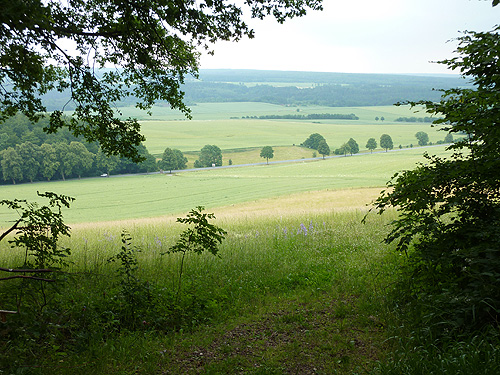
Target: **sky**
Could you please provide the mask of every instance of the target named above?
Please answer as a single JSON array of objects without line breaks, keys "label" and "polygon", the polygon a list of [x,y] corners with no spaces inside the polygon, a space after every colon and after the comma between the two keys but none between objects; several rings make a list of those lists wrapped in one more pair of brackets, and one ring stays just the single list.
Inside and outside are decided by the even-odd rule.
[{"label": "sky", "polygon": [[219,42],[214,45],[215,56],[203,54],[200,59],[200,69],[244,69],[363,73],[430,74],[445,74],[454,73],[441,64],[432,62],[452,57],[457,44],[454,40],[464,31],[489,31],[500,22],[500,6],[492,7],[490,0],[323,0],[323,12],[310,11],[305,17],[289,20],[281,25],[271,19],[248,21],[256,34],[255,39],[245,39],[239,42]]}]

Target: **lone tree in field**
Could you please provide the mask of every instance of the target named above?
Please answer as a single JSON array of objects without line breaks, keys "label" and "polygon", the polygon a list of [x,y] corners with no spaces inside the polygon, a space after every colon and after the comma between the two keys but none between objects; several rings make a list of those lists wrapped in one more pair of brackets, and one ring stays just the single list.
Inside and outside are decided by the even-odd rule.
[{"label": "lone tree in field", "polygon": [[318,150],[319,143],[322,141],[326,141],[324,137],[318,133],[313,133],[303,142],[302,146],[313,149]]},{"label": "lone tree in field", "polygon": [[412,269],[410,293],[427,327],[439,327],[440,334],[444,331],[461,334],[490,325],[496,330],[500,316],[500,173],[500,119],[499,115],[500,105],[500,25],[492,32],[466,32],[458,40],[457,57],[442,62],[471,80],[474,88],[457,88],[444,90],[440,102],[417,102],[410,105],[424,105],[428,113],[441,117],[433,122],[441,126],[444,132],[466,135],[446,148],[454,153],[446,158],[426,155],[426,161],[412,170],[400,172],[387,184],[392,188],[385,191],[376,202],[376,207],[382,212],[390,207],[397,207],[399,216],[393,223],[393,228],[386,241],[396,241],[398,250],[404,252],[411,247],[409,254]]},{"label": "lone tree in field", "polygon": [[274,151],[272,147],[270,146],[267,146],[263,147],[260,153],[260,157],[265,158],[266,158],[266,162],[268,165],[268,160],[273,158],[274,156]]},{"label": "lone tree in field", "polygon": [[391,137],[387,134],[383,134],[380,138],[380,147],[385,149],[387,153],[388,148],[389,149],[393,149],[393,142]]},{"label": "lone tree in field", "polygon": [[371,152],[372,153],[374,149],[378,148],[377,147],[377,143],[375,139],[376,138],[369,138],[366,145],[366,148],[370,150]]},{"label": "lone tree in field", "polygon": [[428,144],[429,140],[429,137],[427,133],[422,131],[420,131],[416,133],[415,136],[417,138],[419,146],[424,146]]},{"label": "lone tree in field", "polygon": [[199,159],[195,161],[194,168],[199,168],[217,166],[222,166],[222,154],[221,150],[218,146],[214,145],[205,145],[201,150],[200,154]]},{"label": "lone tree in field", "polygon": [[317,151],[323,156],[323,160],[324,159],[326,155],[330,155],[330,150],[329,146],[325,140],[321,141],[320,140]]},{"label": "lone tree in field", "polygon": [[[51,114],[47,132],[54,132],[65,126],[77,136],[83,136],[88,142],[99,142],[105,154],[115,154],[141,161],[136,148],[144,139],[137,119],[121,119],[115,109],[115,104],[129,97],[137,98],[137,108],[149,111],[157,100],[161,100],[190,117],[190,110],[183,102],[181,87],[187,75],[198,76],[199,48],[207,50],[217,41],[237,41],[245,37],[253,38],[255,32],[248,24],[249,17],[261,19],[272,15],[280,24],[288,19],[305,15],[307,9],[322,10],[321,0],[248,0],[237,5],[225,0],[145,1],[79,0],[67,1],[49,0],[13,0],[2,2],[1,16],[0,51],[1,66],[0,73],[0,122],[20,111],[33,120],[37,120],[46,110],[42,96],[52,90],[64,91],[74,111],[69,120],[63,115],[66,105]],[[73,42],[73,48],[66,47]]]}]

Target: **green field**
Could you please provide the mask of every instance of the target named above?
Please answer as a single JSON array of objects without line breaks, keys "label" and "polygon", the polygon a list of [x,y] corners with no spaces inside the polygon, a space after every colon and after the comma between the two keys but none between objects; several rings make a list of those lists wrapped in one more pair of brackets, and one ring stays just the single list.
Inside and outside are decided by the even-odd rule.
[{"label": "green field", "polygon": [[[1,196],[5,199],[22,198],[34,200],[38,191],[51,191],[75,197],[77,202],[64,214],[68,223],[112,221],[181,214],[198,205],[211,208],[310,191],[381,186],[398,170],[412,168],[422,157],[423,149],[404,149],[400,152],[395,152],[318,160],[312,162],[211,170],[182,173],[173,176],[158,174],[52,182],[0,187]],[[297,146],[312,133],[320,133],[326,138],[332,151],[352,137],[357,141],[363,153],[368,137],[379,139],[382,133],[390,134],[396,148],[416,143],[415,132],[422,130],[427,131],[433,143],[445,137],[427,124],[394,123],[394,118],[402,116],[424,116],[424,113],[416,114],[407,107],[379,107],[337,108],[312,106],[296,108],[262,103],[204,103],[193,107],[194,121],[174,121],[175,113],[166,107],[154,107],[153,115],[154,121],[142,121],[143,131],[147,138],[146,145],[151,154],[160,155],[166,147],[177,148],[186,153],[191,168],[197,153],[206,144],[217,144],[223,151],[223,165],[228,165],[231,158],[233,165],[264,162],[259,153],[262,146],[271,145],[275,150],[273,161],[311,158],[314,151]],[[354,113],[361,118],[357,121],[343,120],[301,121],[279,120],[228,119],[234,117],[297,113],[297,108],[301,114],[316,113]],[[13,214],[0,211],[0,227],[6,226]],[[141,114],[135,108],[122,108],[124,116]],[[432,147],[431,152],[444,153],[444,146]],[[385,121],[376,121],[375,117],[383,117]]]},{"label": "green field", "polygon": [[379,141],[381,135],[385,133],[391,136],[395,146],[417,144],[415,133],[422,130],[428,132],[431,142],[435,142],[444,138],[445,134],[427,124],[362,124],[346,120],[333,122],[314,123],[306,121],[266,120],[216,120],[212,121],[167,122],[163,121],[143,122],[143,131],[147,139],[145,143],[151,154],[160,155],[166,147],[177,148],[184,152],[191,151],[199,151],[205,144],[214,144],[223,150],[228,149],[269,146],[285,146],[300,145],[311,133],[319,133],[324,136],[332,150],[338,148],[350,138],[354,138],[360,146],[360,150],[364,150],[367,140],[372,137]]},{"label": "green field", "polygon": [[[284,146],[300,145],[311,133],[319,133],[324,136],[332,150],[338,148],[351,137],[357,141],[361,150],[365,149],[366,142],[371,136],[378,141],[381,135],[385,133],[391,135],[395,146],[416,144],[415,133],[422,130],[429,134],[431,143],[444,139],[445,134],[425,123],[403,123],[393,121],[399,117],[425,117],[426,113],[407,107],[386,106],[372,107],[321,107],[317,106],[291,107],[262,103],[202,103],[192,107],[193,120],[188,121],[178,112],[165,107],[155,107],[151,118],[133,107],[119,108],[124,117],[132,116],[140,119],[148,150],[153,154],[159,156],[166,147],[176,148],[184,152],[199,151],[205,144],[215,144],[223,150],[245,148],[260,148],[267,145],[276,146]],[[343,114],[355,113],[360,120],[273,120],[241,119],[247,116],[274,115],[317,114]],[[384,121],[375,121],[376,117],[385,117]]]},{"label": "green field", "polygon": [[[200,205],[211,208],[304,192],[328,189],[334,190],[363,187],[382,187],[396,171],[412,168],[417,162],[423,160],[422,155],[425,149],[402,149],[404,150],[385,153],[359,155],[306,162],[255,166],[251,167],[221,168],[210,170],[186,172],[173,175],[165,174],[140,175],[108,178],[97,178],[51,182],[43,182],[13,186],[0,186],[0,193],[3,199],[23,198],[31,200],[35,198],[36,191],[51,191],[77,198],[70,210],[65,210],[65,218],[68,223],[120,220],[178,214],[182,214],[194,207]],[[6,226],[6,222],[15,218],[12,213],[3,208],[0,212],[0,226]],[[444,155],[444,146],[429,147],[429,152]]]},{"label": "green field", "polygon": [[[359,117],[359,122],[376,123],[375,117],[385,117],[385,122],[392,122],[399,117],[424,117],[427,115],[418,108],[411,109],[407,106],[380,106],[358,107],[333,107],[310,105],[312,106],[286,106],[266,103],[252,102],[240,102],[230,103],[199,103],[190,107],[192,112],[193,120],[222,120],[234,117],[270,115],[309,114],[325,113],[336,114],[349,114],[353,113]],[[119,110],[123,117],[135,117],[141,120],[154,121],[173,121],[175,120],[186,121],[185,117],[178,111],[171,110],[168,106],[156,106],[152,110],[152,114],[150,117],[147,113],[137,110],[134,106],[126,107],[120,107]]]},{"label": "green field", "polygon": [[[387,132],[394,138],[395,151],[276,164],[190,171],[174,174],[149,174],[0,186],[1,199],[36,199],[36,191],[51,191],[77,198],[70,209],[63,209],[64,221],[71,226],[71,237],[60,242],[72,252],[63,274],[69,282],[57,283],[57,293],[21,279],[9,280],[0,291],[1,309],[18,310],[0,329],[0,365],[10,373],[65,374],[201,374],[254,374],[363,373],[386,374],[382,368],[393,365],[395,356],[407,357],[407,351],[398,352],[398,342],[413,347],[404,323],[391,300],[404,259],[383,241],[397,212],[389,209],[383,216],[371,214],[361,223],[371,201],[375,199],[393,174],[423,161],[423,151],[446,157],[445,146],[398,149],[398,145],[416,144],[415,133],[420,130],[427,131],[434,142],[445,137],[425,124],[403,124],[391,122],[390,116],[412,116],[395,107],[340,109],[331,109],[330,113],[354,113],[363,118],[358,121],[278,121],[223,119],[214,103],[204,119],[191,121],[143,121],[149,151],[158,155],[167,146],[195,152],[208,143],[222,147],[226,166],[230,157],[234,164],[265,161],[257,155],[264,144],[275,147],[275,160],[310,158],[313,150],[291,145],[303,142],[313,131],[324,135],[333,150],[352,136],[363,150],[367,139]],[[216,223],[228,232],[217,257],[207,254],[183,257],[168,253],[183,228],[174,220],[200,204],[217,215]],[[463,348],[464,353],[477,353],[469,360],[460,354],[414,349],[415,368],[436,358],[431,364],[441,370],[443,361],[484,363],[481,350]],[[2,267],[16,268],[23,263],[25,252],[1,241]],[[119,269],[116,261],[119,249],[136,251],[137,269],[132,261],[133,278],[126,282],[123,259]],[[0,228],[7,228],[18,216],[3,206],[0,210]],[[272,113],[276,106],[256,104],[255,115],[265,107]],[[130,233],[129,241],[119,235],[123,229]],[[374,121],[375,116],[387,118],[384,123]],[[321,109],[310,107],[311,113],[322,113]],[[179,271],[184,266],[182,289]],[[19,295],[29,295],[18,305]],[[493,366],[500,361],[491,356]],[[189,153],[190,163],[196,155]]]},{"label": "green field", "polygon": [[[199,117],[195,112],[193,121],[176,121],[158,120],[142,121],[142,130],[146,137],[146,146],[152,154],[159,156],[166,147],[177,148],[184,152],[199,151],[205,144],[215,144],[223,150],[246,148],[260,148],[266,145],[288,147],[302,144],[311,133],[319,133],[324,136],[332,150],[338,148],[350,138],[354,138],[358,143],[361,150],[365,150],[366,141],[372,137],[378,141],[381,135],[385,133],[391,136],[395,146],[416,144],[415,133],[422,130],[428,133],[432,143],[443,139],[445,134],[425,123],[401,123],[388,120],[403,116],[416,116],[408,108],[394,107],[335,108],[327,107],[309,107],[300,113],[340,113],[344,114],[355,113],[361,120],[331,120],[309,121],[238,119],[228,119],[229,115],[220,116],[218,109],[223,108],[229,111],[234,108],[234,116],[243,114],[243,103],[230,103],[223,106],[219,104],[204,104],[205,113]],[[292,108],[260,103],[246,103],[250,105],[249,115],[268,114],[291,114],[296,113]],[[375,121],[375,117],[386,117],[385,122]]]}]

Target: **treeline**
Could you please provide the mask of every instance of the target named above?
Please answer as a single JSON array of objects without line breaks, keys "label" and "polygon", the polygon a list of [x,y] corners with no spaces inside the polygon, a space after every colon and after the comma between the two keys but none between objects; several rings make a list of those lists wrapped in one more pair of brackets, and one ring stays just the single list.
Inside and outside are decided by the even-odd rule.
[{"label": "treeline", "polygon": [[299,114],[277,115],[264,115],[257,117],[260,119],[281,119],[304,120],[328,119],[356,120],[360,119],[354,114],[331,114],[325,113],[323,114],[313,114],[303,115]]},{"label": "treeline", "polygon": [[426,100],[437,101],[440,97],[440,92],[432,90],[431,86],[425,86],[406,84],[393,85],[365,84],[359,83],[350,85],[336,84],[319,84],[313,87],[303,88],[292,86],[277,87],[270,84],[260,84],[253,86],[238,84],[214,82],[191,82],[184,86],[185,96],[187,103],[215,102],[262,102],[281,105],[315,105],[336,107],[373,106],[391,105],[404,100]]},{"label": "treeline", "polygon": [[[185,102],[189,104],[212,102],[262,102],[283,105],[313,105],[345,107],[350,106],[366,106],[389,105],[405,100],[414,101],[422,100],[439,101],[442,92],[434,89],[444,89],[465,85],[458,77],[434,77],[399,75],[321,73],[303,72],[290,72],[235,70],[201,70],[200,80],[187,80],[182,89],[185,93]],[[68,93],[53,91],[44,96],[44,101],[49,111],[64,107],[71,111],[73,103],[68,103]],[[116,105],[121,106],[135,105],[136,98],[131,96]],[[162,101],[156,105],[166,105]]]},{"label": "treeline", "polygon": [[115,156],[105,156],[97,143],[88,143],[74,136],[65,128],[60,130],[55,134],[48,134],[43,131],[44,127],[48,125],[48,118],[43,118],[37,123],[33,123],[23,115],[16,115],[0,125],[0,183],[4,182],[11,183],[51,180],[97,176],[102,174],[143,173],[157,170],[156,158],[150,154],[144,145],[138,146],[138,153],[146,159],[141,163],[135,163],[128,159]]},{"label": "treeline", "polygon": [[432,123],[433,121],[437,120],[437,118],[431,117],[400,117],[394,120],[397,122],[415,122],[428,123]]}]

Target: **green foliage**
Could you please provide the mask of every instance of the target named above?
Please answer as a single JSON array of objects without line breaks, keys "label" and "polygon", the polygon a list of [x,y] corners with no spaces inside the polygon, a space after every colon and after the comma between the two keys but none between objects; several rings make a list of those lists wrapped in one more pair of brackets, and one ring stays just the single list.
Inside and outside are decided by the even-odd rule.
[{"label": "green foliage", "polygon": [[[63,116],[64,105],[50,115],[50,123],[46,130],[50,133],[67,126],[75,135],[83,135],[89,142],[98,141],[106,154],[122,155],[140,162],[136,147],[145,139],[140,133],[140,125],[136,119],[120,119],[114,110],[115,104],[128,97],[137,100],[136,106],[142,110],[149,110],[156,101],[161,100],[189,116],[189,109],[183,102],[181,87],[187,74],[197,75],[199,54],[197,47],[205,48],[219,40],[238,40],[245,36],[253,37],[254,33],[242,16],[243,11],[258,19],[271,15],[279,22],[305,15],[307,8],[318,10],[322,8],[320,0],[292,1],[277,0],[249,1],[242,7],[210,1],[201,3],[160,3],[152,1],[125,3],[103,0],[76,0],[64,4],[57,1],[33,2],[14,0],[3,6],[2,28],[5,32],[0,35],[0,56],[2,63],[0,82],[5,89],[0,93],[0,121],[21,111],[35,121],[46,109],[41,96],[53,90],[67,93],[75,106],[71,120],[66,121]],[[74,53],[68,54],[64,45],[68,41],[75,43]],[[109,64],[121,69],[105,69]]]},{"label": "green foliage", "polygon": [[377,148],[377,143],[375,139],[376,138],[369,138],[367,142],[366,147],[368,149],[372,152],[373,152],[373,150]]},{"label": "green foliage", "polygon": [[174,149],[166,148],[163,153],[162,158],[158,163],[158,167],[163,170],[170,170],[170,174],[172,170],[180,170],[186,168],[187,160],[184,156],[180,150]]},{"label": "green foliage", "polygon": [[201,149],[199,159],[195,163],[195,168],[199,168],[217,166],[222,166],[222,151],[218,146],[214,145],[206,145]]},{"label": "green foliage", "polygon": [[399,117],[394,120],[397,122],[410,122],[414,123],[417,122],[429,123],[429,124],[434,122],[437,118],[429,117],[415,117],[411,116],[413,117]]},{"label": "green foliage", "polygon": [[211,213],[202,213],[205,207],[199,206],[189,212],[186,218],[177,218],[177,222],[194,226],[183,231],[179,239],[175,245],[171,247],[168,253],[175,253],[180,252],[184,254],[188,252],[193,252],[197,254],[207,251],[217,256],[218,251],[218,246],[222,241],[226,232],[217,226],[209,223],[208,219],[214,219],[215,215]]},{"label": "green foliage", "polygon": [[444,141],[444,143],[452,143],[454,140],[453,135],[450,133],[449,133],[445,136]]},{"label": "green foliage", "polygon": [[0,201],[0,205],[4,205],[18,212],[19,218],[11,228],[0,237],[1,240],[7,234],[12,231],[17,231],[14,239],[9,241],[13,247],[21,248],[25,248],[24,266],[32,266],[37,268],[41,268],[59,266],[66,264],[65,258],[70,254],[70,250],[66,248],[61,248],[58,243],[62,236],[70,236],[70,228],[64,224],[63,217],[61,210],[62,206],[69,207],[74,198],[49,192],[41,193],[37,192],[38,196],[49,200],[48,205],[39,206],[37,202],[31,202],[17,199]]},{"label": "green foliage", "polygon": [[330,150],[329,145],[325,142],[327,141],[323,140],[319,142],[317,150],[323,157],[324,160],[325,155],[329,155],[330,154]]},{"label": "green foliage", "polygon": [[42,117],[38,123],[32,123],[26,116],[19,114],[3,122],[0,131],[0,154],[6,157],[0,157],[1,177],[10,183],[14,184],[18,182],[30,182],[55,179],[77,178],[99,175],[103,173],[138,173],[149,172],[157,170],[155,159],[142,144],[136,147],[138,154],[145,160],[140,163],[135,163],[128,159],[115,156],[106,156],[98,145],[84,142],[82,138],[76,138],[67,131],[62,131],[58,134],[46,135],[42,129],[48,122],[47,117]]},{"label": "green foliage", "polygon": [[23,161],[21,157],[18,153],[13,147],[9,147],[9,148],[1,152],[1,162],[2,172],[4,180],[11,179],[14,185],[16,181],[23,180],[23,172],[22,165]]},{"label": "green foliage", "polygon": [[[6,268],[2,267],[2,271],[6,271],[14,275],[0,279],[3,284],[9,283],[4,290],[0,289],[0,296],[6,291],[11,294],[7,298],[3,295],[1,308],[5,308],[5,304],[11,304],[14,299],[18,313],[31,315],[34,324],[44,327],[47,307],[52,307],[60,292],[61,284],[55,282],[62,279],[56,271],[68,264],[67,258],[70,254],[70,249],[59,245],[62,236],[70,236],[70,228],[64,224],[61,210],[62,206],[68,207],[74,199],[70,197],[49,192],[43,193],[36,192],[39,197],[48,199],[48,204],[41,206],[37,203],[17,199],[0,201],[0,204],[17,211],[19,217],[10,228],[0,235],[0,241],[10,233],[15,232],[14,238],[8,241],[14,250],[24,250],[24,257],[19,254],[18,259],[22,259],[22,264],[16,264],[17,268]],[[19,281],[19,283],[10,283],[12,281]],[[46,328],[38,328],[42,331]]]},{"label": "green foliage", "polygon": [[347,154],[351,152],[351,146],[348,144],[350,143],[343,143],[340,148],[335,150],[335,154],[347,156]]},{"label": "green foliage", "polygon": [[260,153],[260,157],[265,158],[266,158],[268,164],[268,160],[273,158],[274,156],[274,151],[272,147],[270,146],[264,146],[261,151]]},{"label": "green foliage", "polygon": [[115,298],[115,303],[111,307],[120,321],[120,326],[124,328],[135,329],[139,327],[143,327],[145,319],[150,320],[149,314],[155,310],[151,288],[149,283],[141,280],[137,275],[138,267],[137,253],[142,250],[132,245],[132,238],[128,232],[124,230],[121,234],[121,240],[122,244],[120,252],[107,260],[110,262],[120,262],[117,271],[120,279],[119,284],[120,290],[118,294]]},{"label": "green foliage", "polygon": [[500,58],[500,27],[491,32],[468,32],[459,38],[458,57],[441,62],[471,78],[477,89],[458,88],[443,91],[442,101],[436,103],[424,102],[429,113],[444,116],[435,123],[445,124],[444,131],[466,136],[447,147],[455,153],[448,159],[426,155],[426,162],[420,164],[414,169],[396,174],[389,185],[392,189],[385,192],[376,202],[377,208],[382,212],[389,207],[398,207],[401,215],[394,223],[386,242],[397,241],[397,250],[409,253],[411,274],[410,295],[418,308],[419,317],[433,334],[455,334],[477,329],[489,324],[497,325],[500,314],[500,257],[498,251],[500,240],[500,180],[498,172],[500,168],[500,130],[498,117],[500,98],[500,65],[490,63]]},{"label": "green foliage", "polygon": [[317,150],[319,145],[320,141],[326,141],[324,137],[318,133],[312,133],[302,144],[302,146],[313,149]]},{"label": "green foliage", "polygon": [[199,254],[207,251],[216,256],[219,250],[218,246],[220,245],[225,237],[226,232],[216,225],[209,223],[208,219],[214,219],[215,215],[211,213],[202,213],[205,207],[199,206],[189,212],[186,218],[177,218],[177,222],[193,226],[184,230],[181,234],[175,245],[172,246],[167,253],[182,253],[182,258],[179,273],[177,296],[177,300],[181,289],[181,284],[183,272],[184,260],[187,253],[192,252]]},{"label": "green foliage", "polygon": [[498,333],[492,333],[490,337],[475,337],[460,341],[455,340],[439,345],[433,342],[426,341],[417,336],[412,336],[406,339],[396,337],[396,351],[390,355],[390,359],[379,363],[372,373],[384,375],[419,374],[449,374],[472,375],[495,374],[500,372],[500,349],[495,342],[498,338]]},{"label": "green foliage", "polygon": [[393,149],[394,146],[393,143],[391,136],[387,134],[382,134],[380,138],[380,147],[384,148],[386,151],[386,153],[388,149]]},{"label": "green foliage", "polygon": [[[361,107],[377,105],[391,105],[402,98],[414,99],[438,100],[440,95],[433,88],[437,87],[448,88],[466,84],[456,76],[442,77],[431,77],[387,74],[383,75],[370,74],[278,71],[246,70],[206,70],[200,69],[200,81],[187,81],[183,88],[188,103],[254,102],[272,103],[282,106],[303,105],[299,112],[307,114],[299,115],[295,107],[290,107],[292,113],[262,114],[262,112],[242,113],[244,118],[260,118],[275,119],[279,118],[292,119],[325,119],[338,114],[338,119],[357,120],[353,112],[359,115],[358,110],[344,113],[332,113],[322,117],[326,113],[316,110],[310,113],[313,117],[309,117],[307,113],[310,105],[326,106],[337,109],[343,107]],[[381,121],[388,118],[386,114],[377,116]],[[375,115],[371,115],[370,120],[374,121]],[[130,106],[134,103],[129,99]]]},{"label": "green foliage", "polygon": [[419,146],[424,146],[428,144],[429,142],[429,137],[427,133],[422,131],[420,131],[416,133],[415,136],[417,138]]},{"label": "green foliage", "polygon": [[356,141],[352,138],[350,138],[347,143],[349,146],[351,155],[359,152],[359,146]]}]

